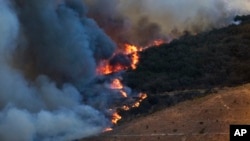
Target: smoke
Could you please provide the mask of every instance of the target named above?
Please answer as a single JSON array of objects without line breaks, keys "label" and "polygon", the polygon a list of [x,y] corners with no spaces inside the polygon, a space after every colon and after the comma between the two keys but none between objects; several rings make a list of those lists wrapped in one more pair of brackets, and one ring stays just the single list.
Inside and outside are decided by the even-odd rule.
[{"label": "smoke", "polygon": [[[157,2],[150,0],[42,0],[0,0],[0,140],[5,141],[54,141],[65,141],[78,139],[99,133],[105,128],[110,126],[110,113],[109,109],[118,106],[124,102],[130,102],[131,99],[125,100],[119,95],[119,90],[114,90],[109,87],[113,76],[96,76],[96,68],[101,60],[110,58],[116,48],[116,44],[111,39],[115,40],[118,44],[128,42],[140,45],[146,45],[156,39],[163,39],[167,40],[179,36],[186,31],[194,33],[224,26],[231,23],[236,14],[249,14],[250,5],[248,0],[235,1],[231,0],[209,0],[211,1],[185,0],[174,1],[170,0],[158,0]],[[125,56],[119,55],[111,63],[116,64],[124,61],[123,65],[128,65],[128,60]],[[124,87],[124,91],[131,97],[132,91],[128,87]],[[111,37],[108,36],[104,33],[108,33]]]},{"label": "smoke", "polygon": [[30,1],[25,2],[24,6],[20,10],[20,18],[23,25],[24,34],[29,39],[29,45],[28,49],[33,56],[26,57],[26,60],[32,60],[29,64],[36,64],[35,67],[39,73],[51,74],[52,76],[59,75],[64,77],[64,79],[68,80],[78,86],[79,89],[93,78],[95,74],[96,65],[100,60],[109,58],[112,54],[115,48],[114,44],[96,24],[93,20],[86,17],[84,11],[85,8],[80,1],[66,1],[63,3],[58,4],[54,1],[42,0],[44,1]]},{"label": "smoke", "polygon": [[85,0],[89,7],[89,15],[95,18],[99,25],[105,29],[113,39],[119,42],[128,42],[140,45],[146,45],[156,39],[163,39],[167,40],[172,38],[176,38],[180,36],[185,32],[196,33],[226,26],[232,23],[235,15],[250,14],[250,0],[244,0],[237,1],[233,0],[207,0],[203,1],[197,0],[180,0],[176,1],[170,0],[106,0]]},{"label": "smoke", "polygon": [[[96,76],[95,72],[96,66],[100,60],[108,58],[112,55],[116,46],[111,40],[97,25],[94,21],[86,16],[86,9],[81,1],[75,0],[74,1],[30,0],[22,1],[18,0],[14,1],[0,0],[0,140],[5,141],[52,141],[75,140],[102,132],[104,128],[111,126],[107,109],[111,108],[108,100],[101,99],[106,93],[101,91],[106,89],[107,97],[115,93],[107,87],[102,87],[95,89],[97,96],[95,96],[93,90],[87,89],[89,87],[98,87],[95,85],[105,85],[95,82]],[[89,101],[100,101],[104,103],[102,109]]]}]

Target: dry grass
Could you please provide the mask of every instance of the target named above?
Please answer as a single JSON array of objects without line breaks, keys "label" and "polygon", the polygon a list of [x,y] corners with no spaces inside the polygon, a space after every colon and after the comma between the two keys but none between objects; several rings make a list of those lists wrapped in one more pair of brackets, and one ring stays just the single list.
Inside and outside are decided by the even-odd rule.
[{"label": "dry grass", "polygon": [[132,120],[131,122],[125,123],[120,126],[115,128],[114,131],[108,133],[102,134],[98,136],[82,140],[85,141],[153,141],[220,141],[229,141],[229,124],[250,124],[250,83],[242,86],[231,88],[224,88],[220,90],[215,94],[208,95],[208,96],[180,103],[174,106],[144,117],[142,117]]}]

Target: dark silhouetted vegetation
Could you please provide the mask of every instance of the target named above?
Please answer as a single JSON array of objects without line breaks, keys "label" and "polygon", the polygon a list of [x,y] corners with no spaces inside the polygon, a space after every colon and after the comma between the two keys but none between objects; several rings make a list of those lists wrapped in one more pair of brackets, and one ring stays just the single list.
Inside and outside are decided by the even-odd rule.
[{"label": "dark silhouetted vegetation", "polygon": [[209,32],[201,33],[197,35],[193,35],[187,34],[179,39],[173,41],[169,44],[163,44],[158,47],[149,48],[140,54],[141,58],[140,62],[136,70],[127,72],[125,75],[125,81],[127,85],[135,89],[149,93],[148,94],[148,98],[142,102],[140,107],[126,112],[121,110],[122,117],[132,117],[153,112],[185,100],[192,99],[216,92],[213,88],[217,87],[234,86],[250,82],[250,16],[238,16],[234,19],[243,21],[240,25],[233,25],[220,29],[216,29]]},{"label": "dark silhouetted vegetation", "polygon": [[[126,81],[130,87],[147,92],[151,94],[180,90],[191,89],[204,89],[211,88],[215,86],[231,86],[240,84],[250,82],[250,23],[247,22],[240,25],[232,25],[228,27],[214,30],[210,32],[202,33],[195,36],[189,35],[184,36],[177,40],[172,41],[170,44],[164,44],[159,47],[146,50],[140,54],[141,58],[137,70],[126,73]],[[248,21],[247,16],[243,16],[244,21]],[[240,21],[240,16],[236,18]]]}]

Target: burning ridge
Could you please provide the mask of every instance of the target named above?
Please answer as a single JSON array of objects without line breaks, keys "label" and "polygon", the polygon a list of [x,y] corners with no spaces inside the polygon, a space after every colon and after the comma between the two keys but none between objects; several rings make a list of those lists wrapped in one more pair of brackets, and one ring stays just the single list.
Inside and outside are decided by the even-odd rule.
[{"label": "burning ridge", "polygon": [[[189,15],[182,19],[166,18],[170,23],[165,21],[163,15],[167,11],[154,12],[155,2],[138,0],[138,2],[116,0],[39,0],[0,0],[0,113],[0,138],[4,141],[13,141],[72,140],[87,137],[110,129],[121,117],[116,111],[117,107],[127,110],[132,107],[138,107],[141,101],[146,98],[146,94],[135,92],[122,84],[121,71],[128,69],[136,69],[139,59],[138,51],[144,50],[150,45],[157,45],[163,42],[167,42],[181,35],[183,31],[197,32],[215,27],[231,22],[232,12],[226,17],[228,11],[221,4],[222,0],[218,3],[213,0],[206,11],[202,14],[203,18],[197,18],[201,15]],[[176,10],[170,9],[170,17],[177,17],[181,15]],[[189,27],[201,19],[207,19],[211,22],[205,22]],[[160,0],[158,4],[171,5],[170,1],[164,2]],[[210,7],[215,4],[219,10],[217,11]],[[185,23],[191,19],[188,25],[176,24],[177,23]],[[147,13],[152,13],[147,16],[143,15],[145,9]],[[215,15],[222,12],[215,19],[211,15]],[[204,8],[204,3],[199,3],[200,7]],[[201,13],[196,11],[190,11],[187,13]],[[224,17],[222,23],[219,19]],[[186,5],[183,1],[180,5]],[[214,11],[210,14],[209,10]],[[241,3],[237,6],[245,4]]]}]

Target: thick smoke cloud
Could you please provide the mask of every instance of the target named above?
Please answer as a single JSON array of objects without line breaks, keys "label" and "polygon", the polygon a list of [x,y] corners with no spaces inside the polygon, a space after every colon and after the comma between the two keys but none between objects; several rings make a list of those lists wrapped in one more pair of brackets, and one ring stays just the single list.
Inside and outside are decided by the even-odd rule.
[{"label": "thick smoke cloud", "polygon": [[28,49],[32,55],[25,59],[33,61],[29,64],[36,64],[35,68],[41,73],[51,74],[52,76],[59,75],[75,84],[80,88],[95,76],[96,63],[102,59],[106,59],[111,56],[115,48],[114,44],[96,24],[92,19],[85,17],[85,8],[80,1],[67,1],[61,4],[57,4],[56,1],[44,0],[43,1],[29,0],[20,8],[20,18],[23,25],[23,30],[29,41],[29,45]]},{"label": "thick smoke cloud", "polygon": [[[95,71],[97,63],[102,59],[109,58],[115,49],[115,45],[111,40],[97,25],[93,20],[85,16],[86,9],[80,1],[56,1],[48,0],[36,1],[38,0],[14,1],[0,0],[0,140],[3,141],[54,141],[67,141],[81,138],[102,132],[104,128],[110,126],[110,122],[106,114],[110,105],[105,103],[104,99],[97,99],[100,97],[94,97],[90,90],[88,96],[84,90],[90,85],[94,88]],[[89,99],[97,101],[102,101],[106,107],[102,107],[102,110],[97,106],[90,102],[83,102]],[[111,94],[106,96],[112,96]]]},{"label": "thick smoke cloud", "polygon": [[[84,0],[90,7],[90,15],[96,19],[99,25],[105,29],[112,37],[115,41],[122,42],[126,41],[141,45],[145,45],[153,40],[161,38],[166,39],[177,38],[187,31],[191,33],[196,33],[222,27],[231,24],[235,15],[250,14],[250,0],[201,0],[176,0],[178,1],[170,0],[103,0]],[[110,30],[114,29],[119,32],[114,33]],[[99,12],[100,9],[106,12]]]},{"label": "thick smoke cloud", "polygon": [[[118,90],[110,89],[111,76],[96,76],[96,67],[101,60],[111,57],[116,47],[115,43],[104,33],[106,32],[118,43],[130,42],[141,45],[145,45],[155,39],[159,38],[168,40],[170,38],[177,37],[185,31],[193,32],[194,33],[231,24],[233,17],[237,14],[248,14],[250,9],[249,1],[245,0],[238,1],[228,0],[209,0],[200,2],[199,0],[181,0],[177,1],[169,0],[158,0],[157,2],[149,0],[39,0],[0,0],[0,141],[67,141],[82,138],[102,132],[104,128],[110,126],[109,115],[111,111],[107,110],[121,104],[121,97]],[[133,92],[125,86],[124,90],[130,94]],[[105,31],[105,32],[99,27],[100,25]],[[86,7],[82,2],[86,2]],[[122,60],[127,60],[118,56]]]}]

